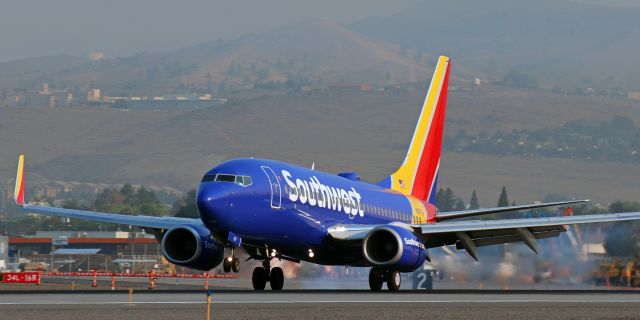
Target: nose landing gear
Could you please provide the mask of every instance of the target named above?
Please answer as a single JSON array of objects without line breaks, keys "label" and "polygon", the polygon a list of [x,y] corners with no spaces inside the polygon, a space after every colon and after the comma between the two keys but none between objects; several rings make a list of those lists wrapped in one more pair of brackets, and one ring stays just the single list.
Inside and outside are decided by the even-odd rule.
[{"label": "nose landing gear", "polygon": [[230,255],[224,258],[223,263],[223,271],[227,273],[233,270],[233,272],[238,273],[240,270],[240,259],[237,257],[235,257],[234,250],[232,247]]},{"label": "nose landing gear", "polygon": [[252,277],[252,282],[254,290],[264,290],[267,282],[269,282],[272,290],[282,290],[284,283],[284,274],[282,269],[279,267],[270,268],[270,262],[271,258],[266,258],[263,262],[263,266],[257,267],[253,270]]}]

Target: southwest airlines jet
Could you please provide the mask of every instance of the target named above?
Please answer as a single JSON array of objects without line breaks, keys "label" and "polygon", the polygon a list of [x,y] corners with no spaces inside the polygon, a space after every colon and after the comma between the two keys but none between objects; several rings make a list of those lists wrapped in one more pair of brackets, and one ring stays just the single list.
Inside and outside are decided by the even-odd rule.
[{"label": "southwest airlines jet", "polygon": [[19,157],[14,200],[25,212],[135,226],[143,228],[154,234],[160,243],[163,255],[174,264],[207,271],[222,263],[225,272],[239,272],[240,262],[237,253],[241,248],[252,258],[263,264],[253,270],[252,281],[255,290],[263,290],[268,282],[272,290],[282,290],[285,278],[281,268],[269,266],[272,259],[282,259],[294,262],[306,261],[319,264],[370,267],[369,282],[371,290],[380,291],[385,283],[390,292],[400,290],[400,273],[414,271],[430,259],[427,249],[453,245],[459,250],[463,249],[477,261],[477,247],[521,241],[537,253],[537,239],[555,237],[566,230],[565,225],[574,224],[633,220],[640,219],[640,213],[624,213],[558,217],[491,220],[454,220],[488,214],[571,204],[587,200],[536,204],[438,213],[435,199],[443,133],[451,59],[441,56],[438,62],[404,161],[396,171],[378,183],[363,182],[355,172],[341,173],[336,175],[278,161],[253,158],[232,160],[219,164],[204,174],[195,198],[200,219],[104,213],[42,206],[25,203],[24,156]]}]

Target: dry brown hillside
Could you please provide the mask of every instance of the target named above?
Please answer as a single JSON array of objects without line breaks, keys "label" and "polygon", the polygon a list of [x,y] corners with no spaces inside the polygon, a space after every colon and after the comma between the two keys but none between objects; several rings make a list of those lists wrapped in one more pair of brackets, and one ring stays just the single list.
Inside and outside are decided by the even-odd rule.
[{"label": "dry brown hillside", "polygon": [[[208,74],[212,76],[214,83],[227,79],[237,85],[242,85],[245,77],[250,77],[251,82],[256,81],[256,70],[267,72],[260,81],[286,81],[288,74],[299,74],[312,81],[326,84],[352,82],[369,82],[381,84],[417,81],[422,79],[427,70],[425,64],[403,55],[399,46],[371,39],[356,33],[329,19],[318,19],[276,29],[265,33],[247,36],[227,44],[224,50],[218,51],[216,42],[179,51],[175,55],[187,55],[200,56],[203,66],[193,73],[181,77],[185,83],[204,87]],[[230,74],[229,69],[235,66],[238,70],[234,74]]]},{"label": "dry brown hillside", "polygon": [[[308,93],[294,93],[258,98],[236,100],[215,108],[192,111],[132,111],[109,109],[0,109],[0,182],[12,178],[17,155],[23,151],[27,157],[27,170],[51,179],[117,183],[128,182],[172,186],[185,190],[196,186],[201,174],[210,167],[226,159],[247,156],[272,158],[310,166],[314,161],[319,169],[333,172],[358,170],[366,180],[376,180],[393,170],[402,159],[417,117],[424,90],[417,87],[399,92],[364,92],[337,90],[321,90]],[[604,202],[617,198],[634,199],[640,190],[636,177],[640,176],[640,166],[556,159],[508,157],[470,154],[450,153],[444,156],[440,184],[452,187],[465,197],[475,187],[485,205],[493,205],[499,188],[505,184],[516,201],[537,200],[552,192],[581,197],[588,197]],[[451,91],[446,130],[493,130],[524,126],[532,128],[561,125],[565,121],[576,119],[610,120],[614,114],[625,114],[640,122],[640,105],[612,98],[582,98],[504,90],[503,92],[484,93]]]},{"label": "dry brown hillside", "polygon": [[177,92],[200,91],[227,94],[232,91],[242,89],[251,89],[257,86],[280,86],[297,87],[308,84],[318,87],[366,82],[375,85],[421,81],[430,70],[435,57],[428,55],[415,56],[403,51],[400,46],[373,39],[356,33],[332,20],[318,19],[298,23],[262,33],[247,35],[232,40],[208,42],[185,48],[166,52],[142,53],[128,57],[118,57],[97,61],[68,57],[47,57],[0,63],[0,90],[26,89],[39,87],[42,82],[48,82],[55,88],[75,89],[79,95],[91,88],[101,88],[106,95],[149,95]]}]

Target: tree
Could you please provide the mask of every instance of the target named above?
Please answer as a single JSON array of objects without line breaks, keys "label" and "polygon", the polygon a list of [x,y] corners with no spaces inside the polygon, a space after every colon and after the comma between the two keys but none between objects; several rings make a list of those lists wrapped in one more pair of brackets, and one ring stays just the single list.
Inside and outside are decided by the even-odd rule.
[{"label": "tree", "polygon": [[61,204],[62,208],[69,209],[82,210],[86,210],[91,208],[86,208],[85,206],[81,205],[79,201],[78,200],[74,198],[69,198],[71,199],[67,199]]},{"label": "tree", "polygon": [[125,203],[130,204],[134,202],[135,190],[131,184],[126,182],[120,190],[120,194],[124,197],[125,201]]},{"label": "tree", "polygon": [[120,190],[112,189],[106,189],[97,196],[94,206],[98,211],[115,212],[126,214],[140,214],[160,216],[166,214],[166,209],[160,202],[153,191],[147,190],[144,186],[136,190],[127,182]]},{"label": "tree", "polygon": [[479,209],[479,204],[475,188],[472,193],[472,195],[470,201],[469,209]]},{"label": "tree", "polygon": [[630,212],[635,212],[640,211],[640,203],[638,202],[626,201],[617,200],[617,201],[612,202],[609,207],[609,211],[613,213]]},{"label": "tree", "polygon": [[149,203],[152,204],[159,204],[159,201],[153,191],[145,189],[143,185],[137,190],[136,197],[136,203],[141,204]]},{"label": "tree", "polygon": [[198,218],[199,216],[195,201],[196,197],[196,192],[193,188],[186,195],[179,199],[174,204],[174,208],[175,214],[173,215],[177,217],[192,218]]},{"label": "tree", "polygon": [[114,212],[120,212],[124,205],[124,198],[118,190],[114,189],[106,189],[98,195],[95,201],[94,207],[99,211]]},{"label": "tree", "polygon": [[507,187],[503,186],[501,191],[497,205],[499,207],[504,207],[509,206],[509,202],[507,193],[506,188]]},{"label": "tree", "polygon": [[453,210],[456,211],[461,211],[466,209],[466,207],[464,203],[461,199],[458,198],[455,202],[454,207],[453,205]]},{"label": "tree", "polygon": [[451,188],[447,187],[446,189],[439,189],[436,195],[436,203],[438,207],[439,211],[445,212],[449,211],[453,211],[454,207],[455,207],[456,197],[454,193]]},{"label": "tree", "polygon": [[142,203],[136,208],[138,208],[137,213],[144,214],[144,215],[161,216],[165,214],[165,209],[162,205],[155,203]]}]

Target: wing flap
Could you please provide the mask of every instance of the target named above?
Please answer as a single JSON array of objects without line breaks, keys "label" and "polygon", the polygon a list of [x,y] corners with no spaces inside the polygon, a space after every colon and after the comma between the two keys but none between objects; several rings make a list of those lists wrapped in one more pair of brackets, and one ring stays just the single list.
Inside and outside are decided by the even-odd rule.
[{"label": "wing flap", "polygon": [[[493,237],[513,235],[517,235],[518,233],[515,228],[511,228],[507,229],[499,229],[479,230],[467,232],[473,239],[480,238]],[[565,230],[562,225],[554,225],[552,226],[546,226],[532,227],[527,229],[532,233],[540,233],[544,232],[555,231],[564,232]]]},{"label": "wing flap", "polygon": [[[477,247],[481,247],[499,244],[519,242],[523,241],[523,238],[518,234],[510,234],[512,235],[490,237],[482,238],[472,238],[472,239]],[[542,239],[547,238],[556,237],[560,235],[561,231],[549,231],[545,232],[532,233],[535,239]],[[459,247],[459,243],[456,243],[456,248],[459,250],[464,248]]]}]

